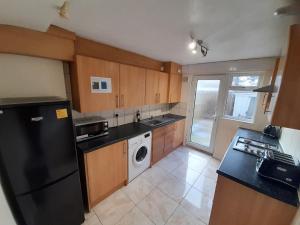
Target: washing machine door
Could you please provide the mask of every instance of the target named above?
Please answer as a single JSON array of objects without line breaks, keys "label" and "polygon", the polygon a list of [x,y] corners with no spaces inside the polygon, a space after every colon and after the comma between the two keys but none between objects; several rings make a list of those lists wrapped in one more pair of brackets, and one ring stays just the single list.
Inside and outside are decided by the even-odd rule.
[{"label": "washing machine door", "polygon": [[142,166],[145,162],[147,154],[150,154],[150,152],[146,146],[140,146],[140,147],[136,149],[133,155],[133,164],[137,167]]}]

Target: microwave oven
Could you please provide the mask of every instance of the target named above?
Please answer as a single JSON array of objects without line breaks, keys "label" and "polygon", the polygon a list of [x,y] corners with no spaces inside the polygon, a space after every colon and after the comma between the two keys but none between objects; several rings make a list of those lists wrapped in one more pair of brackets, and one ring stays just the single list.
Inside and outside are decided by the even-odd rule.
[{"label": "microwave oven", "polygon": [[109,134],[108,127],[108,121],[104,120],[98,120],[98,121],[78,122],[78,120],[75,124],[76,137],[76,141],[79,142],[95,138],[107,135]]}]

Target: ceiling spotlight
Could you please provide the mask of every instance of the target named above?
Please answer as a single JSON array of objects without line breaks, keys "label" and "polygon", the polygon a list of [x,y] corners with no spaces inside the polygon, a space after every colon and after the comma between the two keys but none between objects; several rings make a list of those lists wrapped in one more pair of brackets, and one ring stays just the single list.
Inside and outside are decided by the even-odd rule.
[{"label": "ceiling spotlight", "polygon": [[206,56],[208,51],[208,50],[205,46],[201,45],[201,54],[202,52],[203,56]]},{"label": "ceiling spotlight", "polygon": [[299,16],[300,14],[300,2],[295,2],[295,3],[282,7],[279,8],[273,13],[275,16],[279,15],[292,16]]},{"label": "ceiling spotlight", "polygon": [[195,49],[197,45],[196,41],[193,39],[192,40],[189,44],[189,49],[194,50],[195,50]]},{"label": "ceiling spotlight", "polygon": [[188,46],[189,48],[193,54],[197,54],[197,48],[200,47],[200,50],[202,54],[205,57],[206,56],[208,52],[208,48],[207,48],[202,40],[194,39],[191,35],[191,41]]}]

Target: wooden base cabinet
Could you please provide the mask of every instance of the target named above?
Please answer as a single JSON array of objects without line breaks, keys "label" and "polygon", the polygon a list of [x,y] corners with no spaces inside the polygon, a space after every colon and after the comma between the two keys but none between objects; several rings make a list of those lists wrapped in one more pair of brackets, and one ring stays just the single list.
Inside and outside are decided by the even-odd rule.
[{"label": "wooden base cabinet", "polygon": [[88,153],[85,153],[84,156],[85,172],[87,189],[88,207],[90,209],[102,200],[125,184],[127,183],[128,177],[127,169],[128,157],[127,153],[128,149],[126,140],[99,149]]},{"label": "wooden base cabinet", "polygon": [[151,162],[152,166],[154,164],[166,156],[183,143],[184,133],[185,120],[181,120],[172,124],[158,128],[153,130],[152,135],[152,158]]},{"label": "wooden base cabinet", "polygon": [[212,210],[209,225],[290,225],[296,213],[297,208],[260,193],[247,187],[222,176],[218,176],[217,184],[213,202]]}]

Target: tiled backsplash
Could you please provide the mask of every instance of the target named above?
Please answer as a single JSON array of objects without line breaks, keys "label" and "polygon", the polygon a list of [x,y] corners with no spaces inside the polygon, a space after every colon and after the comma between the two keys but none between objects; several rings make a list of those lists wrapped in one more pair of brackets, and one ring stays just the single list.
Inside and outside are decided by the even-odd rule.
[{"label": "tiled backsplash", "polygon": [[170,104],[170,113],[178,115],[185,116],[187,115],[187,103],[183,102],[179,102],[181,103]]},{"label": "tiled backsplash", "polygon": [[[137,111],[140,111],[141,119],[146,119],[148,118],[165,114],[170,113],[171,104],[161,104],[159,105],[148,105],[141,107],[132,108],[126,109],[120,109],[108,111],[99,112],[95,113],[80,113],[74,110],[72,112],[74,120],[75,119],[80,118],[95,117],[100,117],[109,121],[109,127],[113,127],[119,125],[121,125],[134,122],[136,119],[136,115]],[[115,117],[116,114],[118,114],[118,118]]]}]

